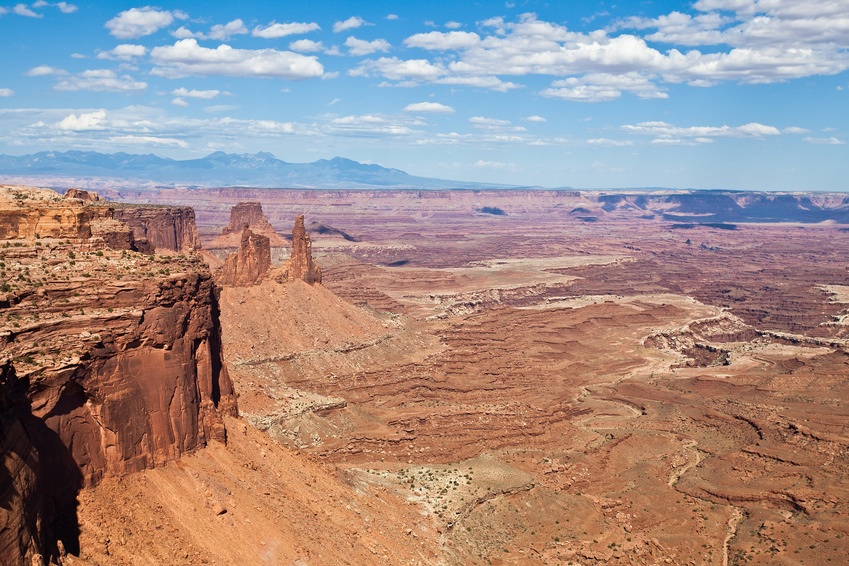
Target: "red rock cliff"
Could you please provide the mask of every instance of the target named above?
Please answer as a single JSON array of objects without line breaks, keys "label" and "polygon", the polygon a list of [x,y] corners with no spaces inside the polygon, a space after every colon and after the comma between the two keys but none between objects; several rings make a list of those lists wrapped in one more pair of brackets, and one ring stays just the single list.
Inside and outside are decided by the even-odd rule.
[{"label": "red rock cliff", "polygon": [[165,249],[180,252],[190,251],[200,249],[201,245],[196,226],[194,210],[189,207],[154,207],[133,206],[115,208],[113,218],[125,223],[132,229],[137,240],[147,240],[157,249]]},{"label": "red rock cliff", "polygon": [[0,386],[0,424],[3,466],[0,470],[1,507],[13,514],[0,512],[0,564],[14,564],[37,553],[56,556],[55,538],[63,541],[65,547],[73,551],[78,530],[75,524],[76,492],[83,486],[95,484],[106,475],[119,475],[159,465],[203,446],[212,439],[226,440],[222,415],[236,413],[236,398],[222,357],[217,291],[206,265],[195,257],[156,258],[127,250],[110,250],[53,239],[20,241],[13,247],[0,248],[0,363],[3,371]]},{"label": "red rock cliff", "polygon": [[301,279],[309,284],[321,284],[321,269],[313,262],[311,242],[305,228],[303,214],[296,217],[292,233],[292,247],[291,258],[278,270],[277,280],[290,282]]},{"label": "red rock cliff", "polygon": [[253,285],[261,281],[266,274],[271,268],[271,249],[269,237],[256,234],[246,227],[242,232],[240,246],[236,252],[231,253],[226,257],[219,281],[224,285],[245,286]]}]

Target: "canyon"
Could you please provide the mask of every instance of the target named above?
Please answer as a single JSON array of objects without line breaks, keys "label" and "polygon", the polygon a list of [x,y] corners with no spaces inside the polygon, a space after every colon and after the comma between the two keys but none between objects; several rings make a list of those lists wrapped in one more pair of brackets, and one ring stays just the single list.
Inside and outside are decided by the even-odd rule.
[{"label": "canyon", "polygon": [[0,235],[5,290],[0,295],[3,475],[2,557],[80,564],[779,564],[840,563],[849,549],[849,419],[849,268],[842,196],[692,193],[603,194],[572,191],[323,191],[239,189],[100,191],[108,200],[8,187],[0,211],[5,232]]}]

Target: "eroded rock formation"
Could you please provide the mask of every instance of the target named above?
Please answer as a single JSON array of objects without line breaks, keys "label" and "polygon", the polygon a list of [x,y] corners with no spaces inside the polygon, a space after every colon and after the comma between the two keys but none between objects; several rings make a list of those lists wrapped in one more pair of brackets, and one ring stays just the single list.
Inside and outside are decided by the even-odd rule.
[{"label": "eroded rock formation", "polygon": [[165,249],[178,252],[185,252],[200,249],[201,245],[195,222],[195,214],[193,209],[189,207],[150,207],[132,206],[115,208],[113,218],[127,224],[132,229],[136,240],[146,240],[157,249]]},{"label": "eroded rock formation", "polygon": [[222,235],[233,234],[231,233],[241,234],[245,226],[250,227],[254,233],[261,233],[274,230],[268,221],[266,216],[263,212],[261,202],[241,202],[231,208],[230,220],[228,224],[222,231]]},{"label": "eroded rock formation", "polygon": [[321,284],[321,270],[313,261],[310,236],[306,232],[303,215],[297,215],[292,233],[292,247],[291,258],[281,266],[276,277],[279,282],[290,282],[301,280],[311,284]]},{"label": "eroded rock formation", "polygon": [[245,227],[242,232],[239,249],[226,257],[222,270],[220,280],[223,285],[246,286],[255,284],[262,280],[271,267],[271,250],[269,238],[265,236],[253,233],[249,228]]},{"label": "eroded rock formation", "polygon": [[64,197],[66,199],[77,199],[87,203],[97,202],[101,200],[99,196],[96,192],[75,188],[70,188],[65,192]]},{"label": "eroded rock formation", "polygon": [[[78,534],[75,510],[76,492],[103,479],[156,466],[199,448],[212,439],[226,440],[222,416],[236,413],[236,398],[222,357],[217,291],[208,269],[196,256],[159,257],[101,247],[97,237],[76,242],[54,239],[38,241],[19,238],[14,245],[0,248],[0,364],[0,428],[3,459],[0,471],[0,564],[14,564],[40,553],[49,558],[57,553],[56,539],[73,552]],[[103,206],[93,206],[97,211],[81,211],[86,219],[103,214]],[[22,212],[40,211],[43,204],[21,205]]]}]

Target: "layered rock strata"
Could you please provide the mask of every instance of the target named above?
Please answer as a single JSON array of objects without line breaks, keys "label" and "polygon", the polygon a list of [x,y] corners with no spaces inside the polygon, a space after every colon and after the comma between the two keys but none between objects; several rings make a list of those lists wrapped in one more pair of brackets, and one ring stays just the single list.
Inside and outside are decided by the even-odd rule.
[{"label": "layered rock strata", "polygon": [[[92,243],[96,238],[75,242],[57,239],[18,240],[0,245],[0,344],[2,371],[0,386],[0,443],[3,457],[0,478],[3,514],[0,519],[0,563],[9,564],[58,556],[57,539],[72,553],[77,545],[76,494],[81,487],[93,485],[106,476],[118,476],[162,464],[205,445],[212,439],[226,440],[222,416],[236,413],[236,398],[222,357],[217,290],[207,267],[195,256],[156,257],[124,249],[114,250]],[[82,211],[87,219],[102,213],[101,206],[98,211]]]},{"label": "layered rock strata", "polygon": [[193,209],[189,207],[157,207],[127,206],[114,208],[113,218],[127,224],[132,230],[136,240],[147,240],[156,249],[163,249],[178,252],[186,252],[200,249],[201,245],[195,222],[195,214]]},{"label": "layered rock strata", "polygon": [[253,285],[261,281],[266,274],[271,268],[271,248],[269,238],[252,232],[248,227],[242,231],[239,249],[226,257],[220,277],[220,282],[225,285],[242,286]]}]

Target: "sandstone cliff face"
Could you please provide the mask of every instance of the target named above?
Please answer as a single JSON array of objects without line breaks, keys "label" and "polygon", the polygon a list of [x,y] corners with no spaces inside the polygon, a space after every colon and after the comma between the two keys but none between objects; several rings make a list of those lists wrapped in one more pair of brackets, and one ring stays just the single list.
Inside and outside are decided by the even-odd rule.
[{"label": "sandstone cliff face", "polygon": [[80,201],[63,201],[58,194],[48,189],[37,189],[3,185],[0,189],[0,239],[34,239],[45,238],[82,239],[91,237],[90,218]]},{"label": "sandstone cliff face", "polygon": [[313,262],[311,240],[305,229],[303,214],[296,217],[292,235],[292,247],[291,258],[279,269],[276,279],[282,282],[286,281],[290,282],[301,280],[311,284],[321,284],[321,269]]},{"label": "sandstone cliff face", "polygon": [[136,240],[147,240],[155,249],[165,249],[178,252],[185,252],[200,249],[201,245],[196,227],[194,210],[189,207],[148,207],[135,206],[115,208],[113,218],[127,224],[132,229]]},{"label": "sandstone cliff face", "polygon": [[0,519],[0,564],[14,564],[37,553],[56,555],[56,537],[73,551],[78,531],[75,512],[76,492],[83,486],[96,484],[100,479],[156,466],[204,445],[211,439],[226,440],[222,416],[236,413],[236,398],[222,357],[217,291],[207,267],[196,257],[157,258],[126,250],[105,249],[93,244],[48,240],[40,242],[20,241],[0,249],[0,363],[4,363],[0,391],[0,424],[3,466],[0,470],[0,507],[14,513]]},{"label": "sandstone cliff face", "polygon": [[261,281],[271,267],[271,250],[269,237],[256,234],[246,227],[242,232],[240,245],[239,249],[226,257],[219,281],[224,285],[243,286],[253,285]]}]

